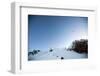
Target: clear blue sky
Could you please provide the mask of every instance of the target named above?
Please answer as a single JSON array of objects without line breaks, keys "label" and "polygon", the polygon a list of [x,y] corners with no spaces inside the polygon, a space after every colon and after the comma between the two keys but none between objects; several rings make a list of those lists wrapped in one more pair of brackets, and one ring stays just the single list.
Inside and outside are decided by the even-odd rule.
[{"label": "clear blue sky", "polygon": [[70,43],[74,40],[79,39],[86,39],[88,34],[88,17],[83,17],[67,16],[53,16],[37,15],[28,15],[28,49],[38,49],[46,51],[47,50],[50,48],[59,48],[68,47],[68,46],[72,44]]}]

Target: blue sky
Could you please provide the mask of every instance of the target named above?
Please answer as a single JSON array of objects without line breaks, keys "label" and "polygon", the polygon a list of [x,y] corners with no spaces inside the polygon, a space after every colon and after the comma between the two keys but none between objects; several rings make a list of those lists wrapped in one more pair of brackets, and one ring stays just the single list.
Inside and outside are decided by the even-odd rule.
[{"label": "blue sky", "polygon": [[86,39],[88,34],[88,17],[83,17],[67,16],[53,16],[37,15],[28,15],[28,49],[38,49],[46,51],[47,50],[51,48],[59,48],[68,47],[70,44],[71,46],[71,42],[78,39]]}]

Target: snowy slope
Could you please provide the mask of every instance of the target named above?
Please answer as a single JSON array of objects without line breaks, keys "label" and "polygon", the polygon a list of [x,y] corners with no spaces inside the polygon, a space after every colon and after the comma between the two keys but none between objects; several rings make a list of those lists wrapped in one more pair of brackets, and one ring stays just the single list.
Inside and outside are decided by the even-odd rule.
[{"label": "snowy slope", "polygon": [[51,52],[47,51],[40,51],[38,54],[34,55],[29,55],[28,59],[31,60],[47,60],[60,59],[63,57],[63,59],[76,59],[83,58],[87,58],[87,54],[83,53],[84,54],[80,54],[78,53],[73,51],[67,50],[63,48],[61,49],[57,48],[55,49]]}]

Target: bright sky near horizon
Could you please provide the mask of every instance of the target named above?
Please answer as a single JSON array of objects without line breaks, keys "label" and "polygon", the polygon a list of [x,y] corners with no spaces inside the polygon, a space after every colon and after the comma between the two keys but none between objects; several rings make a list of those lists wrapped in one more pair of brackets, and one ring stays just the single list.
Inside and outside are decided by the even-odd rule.
[{"label": "bright sky near horizon", "polygon": [[37,49],[44,50],[44,51],[49,49],[52,48],[58,48],[69,47],[67,46],[71,45],[72,41],[79,39],[87,39],[88,31],[88,17],[68,16],[53,16],[37,15],[28,15],[28,48],[31,49]]}]

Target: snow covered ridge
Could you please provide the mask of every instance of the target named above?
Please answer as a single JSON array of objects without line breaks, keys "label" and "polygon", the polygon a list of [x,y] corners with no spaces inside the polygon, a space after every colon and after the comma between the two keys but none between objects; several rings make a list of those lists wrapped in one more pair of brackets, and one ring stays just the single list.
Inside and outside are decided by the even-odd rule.
[{"label": "snow covered ridge", "polygon": [[86,39],[79,39],[81,40],[76,40],[72,42],[72,47],[68,48],[64,47],[66,48],[53,48],[52,50],[52,48],[46,51],[36,50],[31,51],[33,52],[28,52],[28,59],[29,61],[40,60],[51,60],[62,59],[60,60],[67,59],[79,59],[88,58],[88,40]]}]

